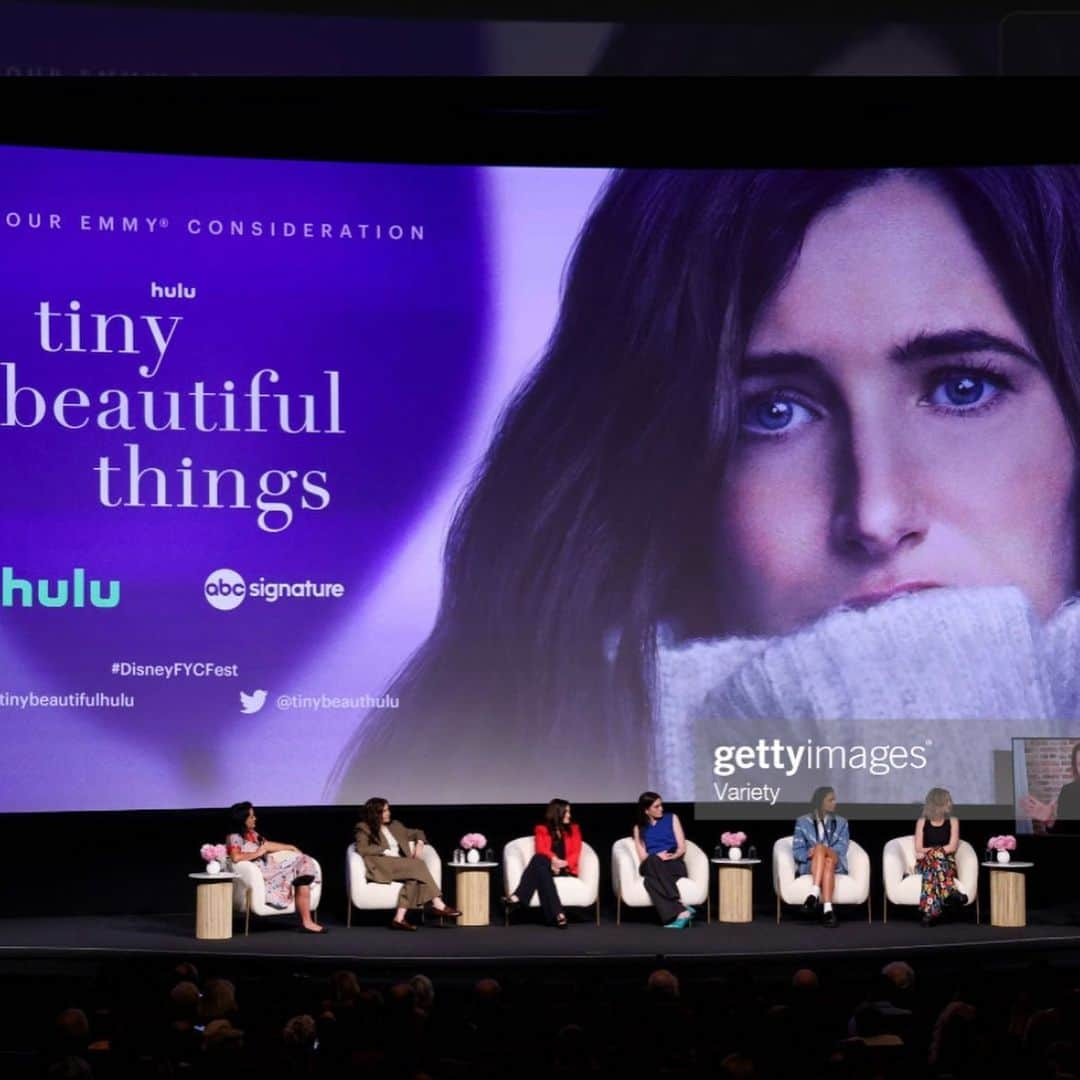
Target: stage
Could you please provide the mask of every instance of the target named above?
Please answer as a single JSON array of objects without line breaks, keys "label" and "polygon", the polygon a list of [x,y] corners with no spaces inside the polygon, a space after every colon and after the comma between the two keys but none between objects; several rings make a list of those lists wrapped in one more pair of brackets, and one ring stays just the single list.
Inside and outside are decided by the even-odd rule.
[{"label": "stage", "polygon": [[271,966],[302,964],[422,969],[549,965],[578,968],[593,964],[638,966],[641,962],[692,964],[759,962],[770,967],[817,962],[935,955],[1019,957],[1049,952],[1073,953],[1072,962],[1080,958],[1080,922],[1067,910],[1032,911],[1028,926],[1016,929],[995,928],[967,918],[929,929],[922,928],[913,912],[890,913],[890,922],[868,923],[851,912],[832,931],[792,913],[778,927],[773,918],[760,913],[751,924],[698,923],[686,931],[667,930],[648,921],[644,913],[618,925],[612,921],[572,923],[564,932],[521,919],[513,925],[465,928],[429,921],[415,933],[392,932],[379,923],[348,928],[327,919],[328,935],[300,933],[292,918],[256,920],[248,937],[241,932],[224,941],[196,940],[192,914],[111,916],[25,917],[0,920],[0,965],[26,970],[28,962],[55,960],[96,962],[125,958],[210,958]]}]

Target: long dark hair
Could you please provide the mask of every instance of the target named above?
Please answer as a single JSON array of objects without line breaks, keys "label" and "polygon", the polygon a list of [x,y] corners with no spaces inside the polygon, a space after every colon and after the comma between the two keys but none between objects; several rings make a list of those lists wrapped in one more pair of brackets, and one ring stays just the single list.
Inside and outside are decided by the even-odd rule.
[{"label": "long dark hair", "polygon": [[649,826],[650,820],[646,814],[646,810],[661,797],[658,793],[651,791],[646,791],[639,796],[635,815],[635,824],[639,830],[643,830]]},{"label": "long dark hair", "polygon": [[552,837],[557,837],[562,835],[564,828],[563,819],[566,812],[571,806],[568,801],[560,798],[553,798],[546,808],[544,816],[544,823]]},{"label": "long dark hair", "polygon": [[529,746],[533,756],[575,745],[566,780],[597,786],[594,760],[601,755],[612,785],[649,773],[653,659],[661,623],[687,638],[739,632],[726,624],[724,599],[701,583],[717,580],[718,545],[712,542],[716,494],[738,432],[738,376],[754,319],[794,267],[807,229],[822,212],[893,174],[931,185],[953,203],[1040,359],[1074,433],[1080,414],[1080,168],[1071,166],[828,170],[622,171],[613,175],[584,225],[568,268],[558,323],[541,361],[506,409],[490,447],[456,514],[446,542],[443,592],[435,627],[390,688],[402,708],[368,713],[329,780],[343,799],[380,775],[385,763],[420,746],[449,774],[467,771],[494,729],[505,746]]},{"label": "long dark hair", "polygon": [[1078,758],[1080,758],[1080,743],[1075,743],[1072,749],[1071,756],[1071,771],[1074,779],[1080,779],[1080,767],[1078,767]]},{"label": "long dark hair", "polygon": [[820,786],[814,792],[811,798],[810,805],[811,812],[815,820],[825,820],[825,815],[822,810],[823,803],[828,796],[835,793],[835,789],[830,786]]},{"label": "long dark hair", "polygon": [[237,833],[242,837],[247,835],[246,820],[253,809],[253,804],[249,801],[242,801],[233,804],[228,810],[229,827],[228,831]]},{"label": "long dark hair", "polygon": [[383,811],[388,804],[388,800],[381,797],[371,797],[365,803],[362,809],[362,822],[367,828],[372,840],[376,840],[381,834],[381,830],[383,825],[382,818]]}]

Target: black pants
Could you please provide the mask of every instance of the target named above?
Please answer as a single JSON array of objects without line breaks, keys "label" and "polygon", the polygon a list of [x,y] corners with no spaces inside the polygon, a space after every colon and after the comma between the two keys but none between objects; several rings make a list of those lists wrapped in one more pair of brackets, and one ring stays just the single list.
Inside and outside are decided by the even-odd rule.
[{"label": "black pants", "polygon": [[521,904],[527,906],[535,893],[539,893],[539,900],[544,919],[548,922],[555,922],[558,916],[563,914],[564,910],[559,899],[550,858],[538,854],[533,856],[527,865],[515,892]]},{"label": "black pants", "polygon": [[641,863],[639,869],[644,879],[644,886],[653,904],[657,909],[661,922],[665,924],[675,919],[686,908],[680,897],[677,885],[678,879],[688,875],[683,858],[661,860],[658,854],[651,854]]}]

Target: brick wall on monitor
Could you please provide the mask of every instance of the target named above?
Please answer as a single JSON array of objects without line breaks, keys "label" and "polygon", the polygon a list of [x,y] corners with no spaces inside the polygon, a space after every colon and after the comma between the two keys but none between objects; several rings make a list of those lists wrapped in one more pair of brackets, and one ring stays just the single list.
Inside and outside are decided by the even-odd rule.
[{"label": "brick wall on monitor", "polygon": [[1071,739],[1030,739],[1025,741],[1025,754],[1029,793],[1039,800],[1048,802],[1056,799],[1063,784],[1073,779],[1071,768],[1072,749],[1076,741]]}]

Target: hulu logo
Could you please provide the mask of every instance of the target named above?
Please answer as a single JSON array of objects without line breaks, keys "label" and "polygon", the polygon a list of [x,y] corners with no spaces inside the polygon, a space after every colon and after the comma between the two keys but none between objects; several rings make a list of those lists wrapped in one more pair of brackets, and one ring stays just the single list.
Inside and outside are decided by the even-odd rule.
[{"label": "hulu logo", "polygon": [[80,608],[88,606],[100,608],[112,608],[118,606],[120,599],[120,582],[115,580],[108,581],[108,594],[103,596],[102,581],[94,579],[87,581],[85,569],[80,568],[74,569],[70,581],[63,579],[57,580],[39,579],[35,582],[15,576],[13,568],[5,565],[0,573],[0,607],[7,608],[18,606],[29,608],[35,606],[35,593],[37,604],[44,607],[59,608],[69,606]]}]

